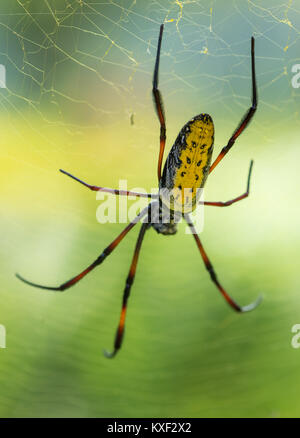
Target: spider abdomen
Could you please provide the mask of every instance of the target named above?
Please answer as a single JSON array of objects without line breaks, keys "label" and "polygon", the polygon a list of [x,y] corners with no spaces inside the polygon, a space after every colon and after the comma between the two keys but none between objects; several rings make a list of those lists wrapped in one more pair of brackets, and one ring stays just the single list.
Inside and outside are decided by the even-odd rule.
[{"label": "spider abdomen", "polygon": [[189,212],[195,209],[197,201],[197,189],[203,188],[208,175],[212,156],[214,139],[214,125],[211,117],[207,114],[200,114],[191,119],[181,130],[167,158],[160,183],[160,197],[164,203],[167,203],[175,211],[182,210],[185,212]]}]

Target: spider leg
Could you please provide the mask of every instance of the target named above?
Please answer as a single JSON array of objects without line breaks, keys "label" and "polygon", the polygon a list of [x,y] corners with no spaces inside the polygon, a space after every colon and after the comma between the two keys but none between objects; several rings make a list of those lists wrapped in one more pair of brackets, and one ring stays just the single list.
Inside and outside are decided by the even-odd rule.
[{"label": "spider leg", "polygon": [[159,66],[161,45],[164,27],[163,23],[160,27],[156,59],[153,78],[153,88],[152,90],[155,108],[160,124],[160,147],[157,172],[158,176],[158,182],[161,178],[161,169],[166,140],[166,127],[164,110],[162,97],[158,87]]},{"label": "spider leg", "polygon": [[227,144],[221,151],[211,166],[209,172],[210,174],[213,170],[232,147],[236,140],[248,125],[252,118],[257,108],[257,103],[258,103],[256,86],[255,63],[255,41],[253,36],[251,39],[251,61],[252,83],[252,104],[251,106],[242,119],[240,123],[229,140]]},{"label": "spider leg", "polygon": [[205,205],[209,206],[213,206],[224,207],[229,206],[235,203],[244,199],[249,196],[250,184],[251,174],[252,172],[253,162],[254,164],[253,160],[251,160],[249,170],[247,183],[246,192],[243,194],[235,198],[225,202],[216,202],[202,201],[199,203]]},{"label": "spider leg", "polygon": [[139,254],[146,230],[150,225],[149,223],[143,222],[140,230],[135,249],[132,261],[127,279],[126,284],[123,295],[122,307],[121,311],[119,324],[116,332],[114,344],[114,350],[111,352],[104,351],[104,355],[109,358],[114,357],[121,346],[124,334],[125,322],[126,317],[127,303],[130,293],[131,288],[134,280],[136,271]]},{"label": "spider leg", "polygon": [[57,287],[53,287],[40,285],[27,280],[20,275],[16,273],[16,277],[25,283],[31,286],[43,289],[55,291],[63,291],[73,286],[77,283],[95,268],[101,264],[105,259],[118,245],[139,220],[143,218],[148,210],[149,206],[147,206],[135,219],[126,226],[124,230],[120,233],[118,237],[113,240],[109,246],[107,246],[98,258],[84,270],[79,274],[66,282]]},{"label": "spider leg", "polygon": [[232,299],[221,285],[219,281],[212,265],[206,253],[194,226],[188,215],[184,215],[185,218],[188,224],[191,229],[197,245],[201,255],[206,268],[208,271],[212,280],[227,302],[235,311],[240,312],[246,312],[250,311],[254,309],[258,306],[262,299],[261,295],[254,302],[242,307],[238,304]]},{"label": "spider leg", "polygon": [[127,191],[108,188],[91,185],[83,181],[64,170],[60,169],[60,173],[61,172],[66,175],[85,186],[91,190],[94,191],[100,191],[114,194],[118,195],[133,196],[151,198],[155,199],[159,196],[155,194],[148,194],[136,192]]}]

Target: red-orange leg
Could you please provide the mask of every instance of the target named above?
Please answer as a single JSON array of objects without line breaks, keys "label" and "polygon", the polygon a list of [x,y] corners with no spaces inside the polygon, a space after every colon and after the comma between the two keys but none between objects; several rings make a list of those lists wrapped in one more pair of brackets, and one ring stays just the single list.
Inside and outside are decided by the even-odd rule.
[{"label": "red-orange leg", "polygon": [[55,291],[63,291],[73,286],[77,283],[83,278],[90,272],[104,261],[107,256],[111,254],[113,250],[114,250],[127,234],[134,226],[137,222],[145,216],[147,212],[149,207],[147,206],[133,221],[128,224],[125,228],[119,235],[109,246],[105,248],[101,255],[91,264],[83,271],[79,274],[66,282],[57,287],[44,286],[39,284],[34,283],[25,279],[17,273],[16,277],[25,283],[31,286],[43,289]]},{"label": "red-orange leg", "polygon": [[250,182],[253,164],[253,160],[251,160],[250,165],[248,176],[246,192],[243,194],[231,200],[224,202],[216,202],[202,201],[198,204],[200,204],[208,206],[213,206],[224,207],[229,206],[248,197],[249,195],[250,186]]},{"label": "red-orange leg", "polygon": [[218,156],[211,166],[209,172],[210,174],[213,170],[232,147],[236,140],[248,125],[250,122],[257,108],[258,99],[257,98],[256,80],[255,67],[255,41],[253,36],[251,39],[251,62],[252,84],[252,104],[251,106],[244,116],[237,129],[236,129],[225,147],[223,148]]},{"label": "red-orange leg", "polygon": [[111,352],[104,351],[105,357],[111,358],[115,356],[117,352],[121,347],[124,334],[126,314],[127,307],[127,303],[130,293],[131,288],[134,280],[137,266],[138,259],[141,247],[144,237],[146,231],[150,224],[144,222],[141,227],[137,241],[133,257],[128,276],[126,281],[126,285],[124,291],[121,311],[119,324],[116,333],[114,345],[114,350]]},{"label": "red-orange leg", "polygon": [[192,231],[195,240],[201,255],[206,268],[209,273],[212,280],[227,302],[235,311],[240,312],[247,312],[252,310],[258,306],[261,301],[262,297],[260,295],[256,301],[248,305],[242,307],[238,304],[232,299],[221,285],[219,281],[212,265],[206,253],[194,226],[190,219],[188,215],[185,215],[185,218],[188,224]]},{"label": "red-orange leg", "polygon": [[120,190],[102,187],[91,185],[85,182],[74,176],[68,172],[61,169],[60,168],[60,172],[70,177],[83,185],[93,191],[100,191],[108,193],[117,194],[115,195],[133,196],[150,198],[155,199],[159,196],[155,194],[147,194],[136,192]]},{"label": "red-orange leg", "polygon": [[153,78],[153,89],[152,89],[155,108],[157,113],[160,124],[160,148],[158,162],[158,168],[157,172],[158,176],[158,183],[161,178],[161,172],[163,156],[165,147],[166,139],[166,127],[164,110],[162,97],[160,92],[158,88],[159,66],[161,45],[164,26],[163,23],[160,27],[156,59]]}]

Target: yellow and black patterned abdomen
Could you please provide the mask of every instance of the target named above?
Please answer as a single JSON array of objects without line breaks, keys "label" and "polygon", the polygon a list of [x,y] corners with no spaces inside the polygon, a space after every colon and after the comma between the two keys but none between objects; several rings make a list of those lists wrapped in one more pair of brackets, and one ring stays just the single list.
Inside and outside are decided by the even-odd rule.
[{"label": "yellow and black patterned abdomen", "polygon": [[[160,197],[164,204],[171,205],[171,209],[177,211],[181,210],[187,213],[195,209],[197,201],[197,189],[203,188],[208,175],[212,156],[214,140],[214,125],[211,117],[207,114],[200,114],[189,121],[181,130],[167,158],[160,183]],[[171,202],[169,197],[171,191]]]}]

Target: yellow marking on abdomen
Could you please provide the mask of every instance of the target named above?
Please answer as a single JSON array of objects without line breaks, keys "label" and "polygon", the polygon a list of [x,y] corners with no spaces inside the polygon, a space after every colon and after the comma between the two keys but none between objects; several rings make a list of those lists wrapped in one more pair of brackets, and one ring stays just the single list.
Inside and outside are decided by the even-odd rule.
[{"label": "yellow marking on abdomen", "polygon": [[[203,187],[207,178],[213,150],[214,132],[214,126],[211,117],[207,115],[201,115],[202,119],[196,118],[187,124],[189,130],[186,134],[185,142],[187,146],[181,150],[179,157],[181,163],[180,167],[176,169],[174,180],[174,190],[175,200],[174,209],[177,210],[176,205],[179,203],[178,207],[184,207],[184,212],[193,211],[196,206],[196,190]],[[177,195],[176,196],[175,192],[182,194],[176,199]]]},{"label": "yellow marking on abdomen", "polygon": [[214,134],[214,126],[211,117],[207,114],[200,114],[189,121],[181,130],[169,154],[165,164],[160,186],[159,195],[161,200],[170,210],[183,213],[187,213],[194,210],[201,194],[201,190],[196,190],[203,188],[209,172],[211,159],[213,150]]}]

